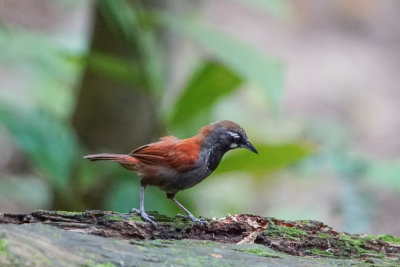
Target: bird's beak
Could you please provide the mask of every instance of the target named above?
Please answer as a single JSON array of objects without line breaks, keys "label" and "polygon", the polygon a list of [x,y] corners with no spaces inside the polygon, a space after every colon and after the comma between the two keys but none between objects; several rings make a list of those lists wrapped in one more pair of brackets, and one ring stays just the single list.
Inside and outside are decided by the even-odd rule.
[{"label": "bird's beak", "polygon": [[249,140],[245,140],[247,141],[239,147],[245,148],[257,154],[258,154],[258,152],[256,148],[251,144]]}]

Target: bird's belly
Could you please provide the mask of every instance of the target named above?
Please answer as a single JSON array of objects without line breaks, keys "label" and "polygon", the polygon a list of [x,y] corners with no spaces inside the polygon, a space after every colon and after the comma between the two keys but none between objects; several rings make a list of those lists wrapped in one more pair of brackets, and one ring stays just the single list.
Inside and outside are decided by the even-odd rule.
[{"label": "bird's belly", "polygon": [[[199,158],[195,168],[189,171],[178,173],[173,177],[170,177],[169,182],[164,186],[159,188],[169,193],[175,193],[182,190],[187,189],[199,183],[210,175],[215,169],[218,165],[224,153],[218,150],[214,151],[215,153],[211,150],[204,150],[199,156]],[[213,160],[212,168],[210,168],[210,164],[208,164],[211,156],[213,157],[212,162]]]},{"label": "bird's belly", "polygon": [[197,168],[190,171],[185,172],[181,173],[177,173],[174,177],[169,177],[168,182],[163,185],[164,186],[158,186],[164,191],[170,193],[175,193],[182,190],[189,188],[197,184],[210,175],[211,172],[209,171],[205,168]]}]

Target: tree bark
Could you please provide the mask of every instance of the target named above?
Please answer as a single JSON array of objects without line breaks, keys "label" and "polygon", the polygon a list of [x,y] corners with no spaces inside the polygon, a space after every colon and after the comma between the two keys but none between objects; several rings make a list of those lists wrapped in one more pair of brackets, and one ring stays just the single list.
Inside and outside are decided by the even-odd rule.
[{"label": "tree bark", "polygon": [[122,214],[104,211],[69,212],[57,211],[36,211],[29,214],[0,214],[0,265],[22,266],[30,264],[34,266],[96,266],[96,264],[109,264],[101,266],[116,266],[191,265],[232,266],[247,265],[264,266],[268,264],[275,266],[293,265],[297,266],[352,265],[361,263],[394,265],[399,264],[400,248],[400,239],[387,235],[382,236],[352,235],[338,232],[323,223],[314,221],[287,221],[252,215],[241,214],[218,219],[208,220],[209,225],[195,224],[179,217],[172,218],[149,212],[157,218],[158,225],[157,229],[134,214]]},{"label": "tree bark", "polygon": [[[73,119],[73,124],[81,140],[90,148],[92,152],[98,152],[108,149],[117,153],[128,153],[134,148],[140,145],[151,141],[152,137],[158,134],[159,126],[159,122],[157,118],[157,113],[158,109],[154,99],[144,93],[136,88],[105,76],[98,73],[89,68],[85,68],[80,89],[78,94],[76,107]],[[127,58],[129,54],[126,47],[117,35],[110,30],[98,8],[96,8],[94,18],[95,19],[90,51],[99,52],[123,58]]]}]

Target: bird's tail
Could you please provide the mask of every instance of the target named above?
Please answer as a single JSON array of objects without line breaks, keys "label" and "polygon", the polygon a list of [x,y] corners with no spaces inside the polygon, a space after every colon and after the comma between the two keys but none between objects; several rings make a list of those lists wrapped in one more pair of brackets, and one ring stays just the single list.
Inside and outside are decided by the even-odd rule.
[{"label": "bird's tail", "polygon": [[83,157],[92,161],[96,161],[100,160],[111,161],[117,162],[126,165],[124,164],[130,165],[134,165],[139,163],[139,160],[133,156],[121,154],[117,154],[102,153],[100,154],[87,155]]}]

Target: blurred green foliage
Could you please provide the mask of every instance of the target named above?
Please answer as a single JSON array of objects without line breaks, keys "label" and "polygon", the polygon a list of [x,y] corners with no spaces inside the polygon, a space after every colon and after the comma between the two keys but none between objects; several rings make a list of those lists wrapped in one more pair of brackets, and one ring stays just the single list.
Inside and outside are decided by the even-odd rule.
[{"label": "blurred green foliage", "polygon": [[146,88],[154,94],[160,94],[164,86],[164,76],[161,51],[156,37],[155,28],[150,25],[143,20],[146,11],[139,1],[109,0],[100,0],[98,3],[99,7],[109,26],[121,40],[125,43],[135,60],[132,64],[141,72],[142,80],[146,82]]},{"label": "blurred green foliage", "polygon": [[400,190],[400,164],[399,160],[383,161],[379,160],[374,164],[370,164],[366,171],[367,179],[376,184],[381,185]]},{"label": "blurred green foliage", "polygon": [[[166,69],[163,52],[156,32],[165,29],[174,31],[186,38],[190,38],[210,53],[203,58],[189,75],[179,94],[160,116],[163,120],[162,125],[184,135],[197,131],[202,126],[211,122],[213,112],[221,100],[241,89],[244,84],[251,84],[264,89],[268,96],[265,100],[266,105],[277,111],[282,93],[284,71],[281,63],[255,48],[230,35],[211,28],[204,21],[173,14],[166,10],[150,10],[137,1],[111,0],[99,0],[97,4],[109,27],[120,41],[128,48],[129,54],[124,58],[99,51],[90,51],[80,54],[67,47],[63,47],[43,37],[8,28],[7,32],[1,30],[0,39],[0,47],[7,47],[7,52],[0,53],[2,62],[11,62],[21,67],[27,63],[36,73],[31,79],[38,93],[34,102],[27,106],[20,103],[9,104],[10,100],[3,96],[0,108],[0,122],[9,132],[15,142],[28,157],[31,163],[47,180],[51,186],[52,194],[71,209],[90,208],[101,206],[121,211],[127,211],[138,202],[138,183],[129,172],[100,164],[95,167],[82,159],[85,149],[69,123],[76,97],[72,90],[74,86],[73,77],[78,77],[84,67],[122,83],[130,85],[133,89],[148,93],[157,101],[167,94],[165,77]],[[313,149],[297,142],[282,144],[267,144],[262,142],[254,142],[261,155],[254,156],[244,151],[236,151],[227,156],[218,169],[217,173],[240,171],[251,177],[265,177],[274,171],[291,165],[311,154]],[[166,203],[161,192],[151,189],[146,206],[151,209],[156,208],[161,211],[163,206],[167,209],[175,211],[175,207]],[[91,190],[96,193],[101,188],[105,195],[96,196],[95,205],[87,202],[87,196]],[[182,201],[191,206],[189,198]],[[56,202],[55,208],[59,208],[60,202]]]},{"label": "blurred green foliage", "polygon": [[86,57],[69,57],[77,63],[87,67],[99,74],[107,77],[121,83],[125,83],[132,86],[139,85],[137,89],[143,89],[144,92],[148,92],[145,89],[145,85],[139,70],[137,66],[126,60],[110,55],[105,54],[100,52],[93,51]]},{"label": "blurred green foliage", "polygon": [[79,152],[78,144],[72,130],[63,124],[63,122],[48,113],[42,111],[32,110],[23,113],[14,111],[10,108],[5,108],[4,106],[0,108],[0,120],[7,128],[17,144],[27,154],[34,165],[45,174],[45,177],[49,179],[52,185],[59,188],[63,188],[67,187],[75,167],[75,163],[78,159]]},{"label": "blurred green foliage", "polygon": [[191,18],[187,18],[174,14],[167,13],[159,16],[160,20],[163,25],[190,37],[216,56],[216,58],[240,76],[245,81],[249,83],[253,83],[261,87],[266,90],[269,96],[269,103],[277,107],[280,101],[283,85],[283,69],[282,64],[278,61],[269,57],[257,49],[240,41],[232,36],[219,31],[214,28],[208,26],[204,23],[198,21]]},{"label": "blurred green foliage", "polygon": [[261,11],[269,15],[272,15],[280,19],[288,19],[292,18],[293,14],[293,7],[289,0],[233,0],[246,5],[256,10]]},{"label": "blurred green foliage", "polygon": [[257,177],[265,177],[266,174],[269,174],[279,169],[290,165],[305,157],[309,156],[314,149],[309,145],[292,143],[293,144],[280,144],[276,145],[268,144],[258,144],[257,149],[260,155],[261,156],[250,154],[246,151],[241,150],[227,155],[226,156],[222,163],[215,172],[217,174],[226,172],[239,171],[250,173]]},{"label": "blurred green foliage", "polygon": [[195,71],[175,103],[171,108],[171,117],[168,122],[168,124],[178,127],[185,127],[197,116],[206,116],[209,120],[211,110],[221,98],[234,92],[242,83],[242,78],[224,65],[217,62],[205,61]]},{"label": "blurred green foliage", "polygon": [[[47,33],[15,27],[0,19],[0,65],[8,76],[10,69],[15,70],[15,84],[2,81],[0,93],[0,131],[7,129],[11,140],[17,145],[29,161],[30,166],[11,174],[0,174],[0,195],[32,208],[60,208],[74,210],[102,208],[125,212],[139,205],[139,184],[137,176],[115,164],[101,163],[92,164],[82,159],[83,154],[89,153],[70,124],[78,96],[76,89],[85,68],[118,84],[122,84],[151,97],[157,105],[165,105],[158,110],[160,128],[180,137],[186,137],[196,133],[199,128],[217,119],[216,113],[225,102],[242,96],[250,90],[253,98],[267,96],[264,100],[256,99],[263,107],[229,104],[232,113],[241,115],[239,123],[257,120],[256,129],[248,128],[251,138],[258,135],[259,139],[252,140],[261,154],[255,155],[245,150],[236,150],[226,155],[213,176],[219,179],[213,188],[200,193],[200,200],[214,199],[212,205],[196,202],[196,187],[178,195],[179,200],[191,210],[202,205],[212,209],[204,216],[221,216],[228,212],[249,212],[243,203],[250,200],[253,192],[264,190],[277,171],[294,165],[296,180],[306,176],[310,185],[323,177],[335,177],[340,186],[336,208],[349,232],[365,232],[370,227],[377,196],[366,189],[365,182],[400,191],[400,167],[398,160],[376,160],[349,153],[351,134],[342,126],[317,117],[319,124],[307,125],[308,132],[303,135],[319,144],[318,149],[300,140],[280,139],[281,143],[271,142],[265,129],[273,128],[273,122],[283,119],[277,115],[283,92],[284,66],[280,61],[235,37],[211,26],[192,11],[184,14],[171,11],[166,4],[163,9],[151,9],[146,1],[100,0],[96,3],[100,13],[113,33],[113,41],[122,44],[129,53],[122,55],[87,48],[88,37],[69,36],[61,38],[51,38]],[[178,88],[168,89],[169,64],[164,42],[167,37],[188,39],[203,52],[195,64],[186,64],[184,81]],[[294,7],[288,0],[234,0],[245,7],[278,19],[290,19]],[[154,188],[147,188],[146,193],[146,208],[173,215],[180,211],[175,205],[166,199],[164,193]],[[268,206],[269,215],[292,219],[316,216],[313,208],[283,207],[279,205]],[[270,128],[263,127],[264,122],[250,115],[260,111],[270,111],[265,116]],[[69,8],[82,4],[82,1],[56,0]],[[218,195],[223,188],[235,193]],[[244,184],[250,180],[252,185]]]},{"label": "blurred green foliage", "polygon": [[56,117],[67,119],[72,112],[74,99],[72,89],[76,82],[76,77],[80,69],[70,62],[65,60],[64,55],[79,51],[72,42],[69,45],[52,40],[43,34],[35,33],[17,28],[8,25],[4,28],[0,28],[0,60],[1,64],[9,69],[15,69],[22,79],[16,79],[20,82],[24,82],[28,88],[19,94],[12,92],[17,89],[0,90],[0,98],[3,109],[9,107],[15,110],[29,113],[28,109],[35,109],[39,106],[45,112],[50,113]]}]

